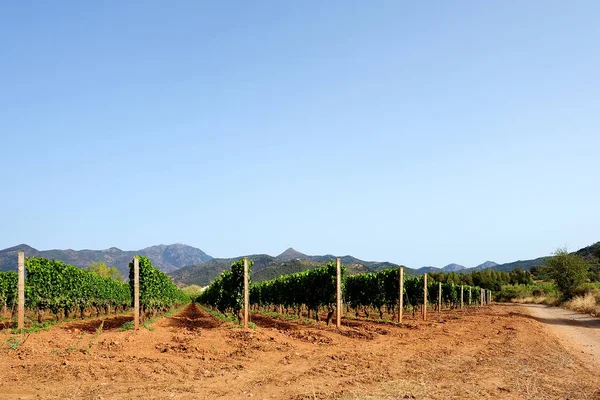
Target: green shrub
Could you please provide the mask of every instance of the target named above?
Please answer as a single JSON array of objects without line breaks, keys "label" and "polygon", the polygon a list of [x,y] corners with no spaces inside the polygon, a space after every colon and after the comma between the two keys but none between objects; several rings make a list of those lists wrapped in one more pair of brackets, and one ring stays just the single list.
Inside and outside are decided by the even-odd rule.
[{"label": "green shrub", "polygon": [[589,264],[579,255],[575,253],[571,254],[564,249],[559,249],[554,254],[554,256],[547,260],[546,264],[543,268],[555,283],[560,292],[563,299],[569,299],[573,297],[577,289],[586,281],[588,276]]}]

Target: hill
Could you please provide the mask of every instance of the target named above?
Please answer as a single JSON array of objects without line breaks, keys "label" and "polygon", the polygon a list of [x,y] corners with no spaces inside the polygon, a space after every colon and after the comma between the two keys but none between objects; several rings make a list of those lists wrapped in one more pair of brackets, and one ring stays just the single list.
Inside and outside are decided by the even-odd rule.
[{"label": "hill", "polygon": [[[306,255],[290,248],[275,257],[264,254],[246,256],[255,262],[252,272],[252,281],[257,282],[273,279],[279,276],[303,271],[323,265],[329,261],[334,261],[337,257],[333,255],[315,256]],[[229,268],[234,261],[244,257],[244,256],[232,258],[213,259],[207,262],[185,267],[171,273],[171,278],[179,284],[189,285],[193,284],[202,285],[207,285],[224,271]],[[391,268],[397,268],[398,265],[387,262],[377,262],[360,260],[352,256],[347,255],[339,258],[346,267],[349,274],[354,274],[381,270]],[[415,271],[405,267],[405,272],[407,276],[415,275]]]},{"label": "hill", "polygon": [[442,268],[443,271],[448,272],[458,272],[464,270],[468,269],[467,268],[461,265],[453,263],[451,263]]},{"label": "hill", "polygon": [[184,244],[162,245],[153,246],[135,251],[124,251],[114,247],[104,250],[57,250],[59,249],[41,251],[25,244],[21,244],[4,250],[0,250],[0,270],[17,270],[17,252],[22,251],[28,256],[36,256],[59,260],[81,268],[86,268],[93,262],[104,262],[109,266],[115,266],[126,278],[129,273],[128,266],[133,257],[138,254],[149,257],[152,261],[153,265],[165,272],[172,272],[184,266],[208,261],[212,258],[201,250]]},{"label": "hill", "polygon": [[480,264],[473,268],[475,270],[483,270],[491,268],[494,269],[495,267],[499,265],[499,264],[492,261],[487,261],[481,264]]},{"label": "hill", "polygon": [[545,264],[546,260],[550,257],[546,256],[530,260],[521,260],[503,264],[496,265],[491,269],[499,271],[509,272],[513,270],[518,267],[522,269],[527,271],[531,270],[531,268]]},{"label": "hill", "polygon": [[581,249],[575,253],[581,256],[589,262],[593,264],[600,264],[600,241],[594,244]]},{"label": "hill", "polygon": [[[495,264],[492,268],[493,270],[509,272],[518,267],[528,271],[535,267],[543,265],[551,256],[546,256],[528,260],[522,260],[501,264]],[[576,251],[573,253],[580,255],[591,264],[594,265],[600,264],[600,242],[596,243]],[[479,266],[475,268],[479,270]],[[489,263],[487,262],[481,265]]]},{"label": "hill", "polygon": [[442,269],[430,266],[426,266],[420,268],[415,271],[416,273],[421,274],[433,272],[440,272],[441,270]]},{"label": "hill", "polygon": [[290,247],[291,248],[289,248],[279,255],[275,257],[275,259],[283,261],[285,261],[297,259],[306,259],[308,256],[302,253],[301,253]]},{"label": "hill", "polygon": [[452,263],[447,265],[442,268],[433,267],[431,266],[427,266],[419,268],[419,269],[415,271],[420,274],[434,272],[438,272],[442,271],[447,272],[465,272],[469,269],[468,268],[458,264]]}]

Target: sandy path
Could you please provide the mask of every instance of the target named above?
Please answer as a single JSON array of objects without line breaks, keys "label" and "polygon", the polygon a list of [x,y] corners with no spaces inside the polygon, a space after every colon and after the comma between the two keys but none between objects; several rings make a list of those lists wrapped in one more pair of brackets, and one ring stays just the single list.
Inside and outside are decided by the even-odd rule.
[{"label": "sandy path", "polygon": [[557,336],[563,345],[579,358],[595,364],[600,368],[600,319],[560,308],[534,304],[526,304],[522,305],[533,318],[544,325],[549,331]]}]

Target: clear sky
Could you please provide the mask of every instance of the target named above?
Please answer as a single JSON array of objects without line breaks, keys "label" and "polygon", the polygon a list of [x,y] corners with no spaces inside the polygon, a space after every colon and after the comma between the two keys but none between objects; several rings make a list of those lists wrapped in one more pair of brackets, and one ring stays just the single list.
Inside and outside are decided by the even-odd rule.
[{"label": "clear sky", "polygon": [[213,1],[0,2],[0,249],[24,242],[36,248],[106,248],[137,249],[155,244],[186,243],[217,257],[257,253],[277,254],[291,246],[307,254],[350,254],[363,259],[392,261],[412,267],[457,263],[472,267],[486,260],[505,262],[547,255],[562,245],[574,250],[600,240],[600,2],[596,1],[338,1]]}]

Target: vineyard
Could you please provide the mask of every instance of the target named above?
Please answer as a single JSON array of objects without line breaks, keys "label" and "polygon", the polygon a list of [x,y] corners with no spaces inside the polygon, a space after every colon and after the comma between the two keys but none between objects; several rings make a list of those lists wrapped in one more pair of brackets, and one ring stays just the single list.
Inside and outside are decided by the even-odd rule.
[{"label": "vineyard", "polygon": [[[154,317],[158,313],[171,310],[175,307],[188,302],[190,300],[171,280],[165,273],[153,267],[149,258],[143,256],[139,256],[139,286],[140,318],[143,322],[147,315]],[[134,260],[129,264],[130,270],[128,290],[130,290],[129,304],[134,296]]]},{"label": "vineyard", "polygon": [[[377,312],[380,319],[384,319],[384,309],[395,321],[401,303],[404,310],[415,312],[419,307],[423,308],[428,304],[437,304],[439,310],[443,305],[452,309],[473,304],[474,295],[482,293],[481,288],[437,282],[426,283],[425,277],[415,277],[408,279],[402,279],[402,303],[400,300],[401,282],[400,269],[391,269],[378,272],[346,276],[346,266],[340,265],[340,281],[342,300],[348,310],[352,309],[357,318],[362,311],[368,319],[373,309]],[[327,265],[302,272],[283,276],[269,281],[265,281],[249,286],[249,306],[256,310],[265,310],[272,309],[281,313],[285,309],[288,314],[293,313],[300,317],[305,309],[308,317],[319,321],[319,310],[326,310],[326,323],[330,323],[333,316],[336,312],[336,289],[338,273],[336,264],[330,261]],[[224,314],[231,311],[235,316],[243,306],[243,259],[232,264],[231,270],[227,270],[208,287],[195,301],[215,309]],[[490,302],[490,291],[485,291],[486,302]]]},{"label": "vineyard", "polygon": [[[596,374],[574,359],[569,359],[544,331],[543,325],[507,305],[472,307],[488,303],[491,293],[476,286],[442,282],[429,275],[404,278],[402,268],[350,276],[340,262],[331,262],[317,268],[253,284],[250,278],[253,261],[238,259],[191,303],[164,273],[153,267],[149,258],[137,257],[130,263],[129,283],[114,281],[57,261],[32,257],[22,260],[23,282],[16,272],[0,273],[0,300],[13,319],[22,293],[26,312],[25,329],[5,329],[16,325],[12,319],[0,321],[0,368],[4,371],[0,383],[0,399],[25,398],[170,398],[181,399],[204,398],[350,399],[363,398],[565,398],[592,398],[598,381]],[[536,375],[536,389],[513,377]],[[565,375],[575,372],[584,379],[565,380]],[[39,319],[53,324],[35,331]],[[435,308],[426,319],[419,313]],[[140,325],[135,329],[136,303]],[[241,329],[249,314],[248,329]]]},{"label": "vineyard", "polygon": [[[424,283],[425,276],[400,279],[400,268],[348,276],[344,265],[329,262],[324,266],[254,284],[250,280],[252,261],[241,259],[231,264],[231,269],[223,272],[195,301],[216,310],[224,315],[230,312],[241,323],[245,306],[244,277],[248,282],[248,307],[253,311],[269,310],[302,316],[319,321],[320,310],[325,313],[324,319],[328,326],[334,315],[345,313],[343,309],[338,310],[337,287],[339,282],[340,303],[357,318],[362,315],[367,318],[376,315],[382,320],[387,313],[388,319],[394,320],[401,315],[400,310],[415,313],[420,309],[424,311],[428,304],[435,304],[439,309],[443,306],[453,309],[473,304],[475,296],[481,292],[481,288],[437,282]],[[23,287],[24,308],[40,323],[50,318],[60,323],[64,318],[81,318],[121,313],[130,310],[134,305],[135,282],[134,259],[130,264],[129,283],[117,281],[58,261],[28,256],[23,265],[26,276]],[[170,279],[166,274],[153,267],[148,257],[139,256],[138,261],[139,308],[138,315],[142,323],[148,317],[152,318],[185,303],[191,301]],[[13,272],[1,272],[0,277],[0,300],[5,315],[8,311],[13,319],[18,305],[18,275]]]},{"label": "vineyard", "polygon": [[[23,261],[24,279],[22,290],[24,302],[22,309],[23,314],[27,311],[28,315],[39,324],[53,320],[57,322],[67,319],[103,316],[132,311],[133,303],[133,279],[128,283],[101,276],[89,271],[59,261],[36,257],[28,257]],[[140,274],[139,279],[141,288],[140,297],[141,303],[140,316],[143,322],[146,315],[154,316],[158,313],[170,310],[189,301],[189,299],[164,273],[153,267],[149,259],[145,257],[140,257]],[[19,310],[18,297],[18,274],[12,271],[0,272],[0,299],[3,315],[9,313],[11,320]],[[130,274],[133,277],[133,260]]]}]

